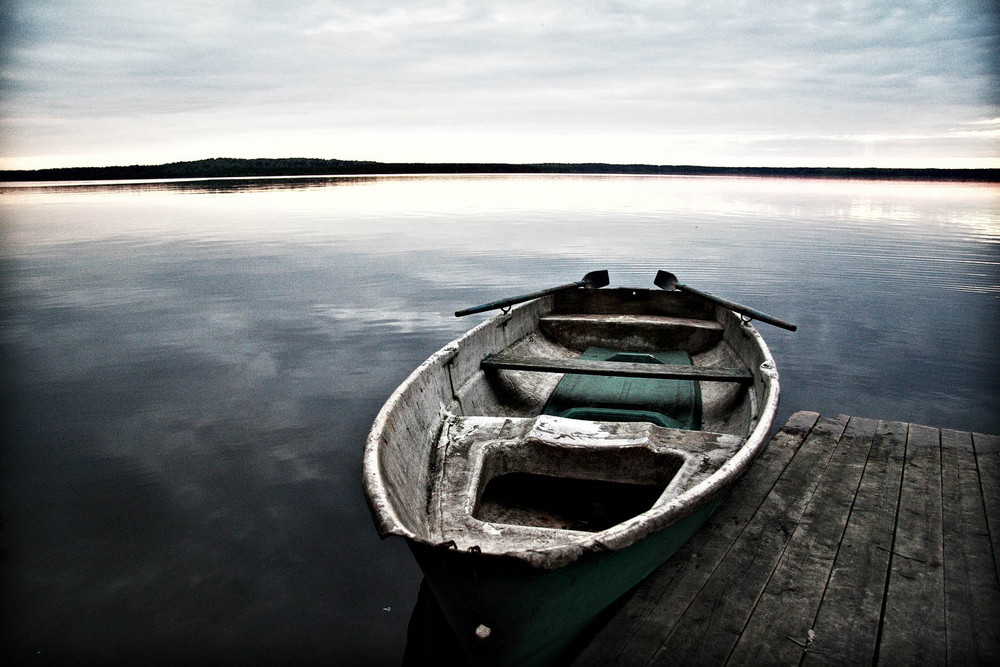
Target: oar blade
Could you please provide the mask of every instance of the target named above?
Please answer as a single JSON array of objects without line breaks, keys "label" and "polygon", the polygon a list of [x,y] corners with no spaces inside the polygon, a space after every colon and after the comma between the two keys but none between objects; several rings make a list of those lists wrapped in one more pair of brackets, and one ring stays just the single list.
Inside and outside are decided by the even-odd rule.
[{"label": "oar blade", "polygon": [[663,270],[658,270],[657,274],[654,280],[654,284],[664,290],[671,291],[675,289],[678,284],[678,278],[673,274]]},{"label": "oar blade", "polygon": [[583,278],[584,287],[593,288],[599,288],[604,287],[610,284],[609,272],[606,270],[599,270],[587,273]]}]

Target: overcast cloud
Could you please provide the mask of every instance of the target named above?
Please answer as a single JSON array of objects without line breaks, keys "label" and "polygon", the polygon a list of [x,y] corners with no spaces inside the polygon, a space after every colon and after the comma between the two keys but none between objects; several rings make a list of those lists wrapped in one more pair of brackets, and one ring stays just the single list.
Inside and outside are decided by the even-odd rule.
[{"label": "overcast cloud", "polygon": [[995,0],[641,1],[518,1],[428,0],[415,2],[303,0],[293,3],[238,0],[9,0],[5,3],[1,165],[6,168],[161,162],[219,156],[290,156],[411,161],[591,161],[678,164],[901,166],[1000,166],[1000,95],[995,65],[1000,43]]}]

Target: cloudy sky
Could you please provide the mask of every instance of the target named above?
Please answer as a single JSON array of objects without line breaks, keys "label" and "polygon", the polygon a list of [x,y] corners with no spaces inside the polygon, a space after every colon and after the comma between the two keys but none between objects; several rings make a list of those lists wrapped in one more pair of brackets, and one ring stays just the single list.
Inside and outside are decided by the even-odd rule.
[{"label": "cloudy sky", "polygon": [[391,161],[592,161],[621,163],[745,165],[1000,167],[1000,89],[995,61],[1000,53],[1000,25],[997,0],[339,0],[0,0],[3,22],[0,168],[156,163],[212,157],[313,157]]}]

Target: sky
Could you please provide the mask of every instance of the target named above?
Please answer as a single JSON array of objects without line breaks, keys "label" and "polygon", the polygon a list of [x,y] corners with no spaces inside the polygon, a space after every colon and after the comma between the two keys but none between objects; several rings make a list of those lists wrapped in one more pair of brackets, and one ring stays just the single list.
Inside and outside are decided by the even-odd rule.
[{"label": "sky", "polygon": [[0,63],[0,169],[149,164],[216,157],[306,157],[407,162],[593,162],[731,166],[1000,167],[1000,2],[994,0],[419,0],[407,1],[353,0],[0,0],[3,46]]}]

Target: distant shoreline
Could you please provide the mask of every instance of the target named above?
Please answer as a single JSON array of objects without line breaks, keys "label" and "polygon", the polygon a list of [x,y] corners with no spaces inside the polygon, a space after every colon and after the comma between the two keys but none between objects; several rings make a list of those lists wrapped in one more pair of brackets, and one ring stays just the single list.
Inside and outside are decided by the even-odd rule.
[{"label": "distant shoreline", "polygon": [[257,159],[213,158],[209,159],[152,165],[53,168],[33,170],[0,170],[0,181],[16,182],[37,181],[127,180],[293,176],[354,176],[406,174],[570,174],[724,176],[925,181],[1000,182],[1000,169],[951,169],[921,168],[917,169],[816,167],[716,167],[711,166],[586,163],[548,163],[526,164],[492,163],[400,163],[302,158],[261,158]]}]

